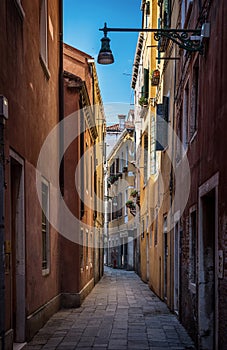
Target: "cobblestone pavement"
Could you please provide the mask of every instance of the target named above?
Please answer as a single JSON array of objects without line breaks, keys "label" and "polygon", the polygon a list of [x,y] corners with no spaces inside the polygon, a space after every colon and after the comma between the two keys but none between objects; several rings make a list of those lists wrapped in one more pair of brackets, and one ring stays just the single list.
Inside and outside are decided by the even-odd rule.
[{"label": "cobblestone pavement", "polygon": [[80,308],[74,309],[64,309],[55,314],[47,323],[24,348],[26,350],[37,350],[42,349],[50,350],[54,349],[63,350],[79,349],[84,350],[96,349],[97,350],[143,350],[150,349],[154,350],[169,349],[175,350],[186,349],[195,349],[192,341],[184,329],[175,316],[168,309],[165,303],[159,300],[146,284],[142,282],[138,276],[133,272],[105,268],[105,272],[104,276],[87,297]]}]

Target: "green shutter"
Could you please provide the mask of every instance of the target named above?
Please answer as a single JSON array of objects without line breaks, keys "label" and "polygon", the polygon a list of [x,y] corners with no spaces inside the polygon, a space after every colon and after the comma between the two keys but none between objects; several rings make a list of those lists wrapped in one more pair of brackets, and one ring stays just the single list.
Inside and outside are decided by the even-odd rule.
[{"label": "green shutter", "polygon": [[144,97],[148,98],[149,96],[149,69],[144,68]]}]

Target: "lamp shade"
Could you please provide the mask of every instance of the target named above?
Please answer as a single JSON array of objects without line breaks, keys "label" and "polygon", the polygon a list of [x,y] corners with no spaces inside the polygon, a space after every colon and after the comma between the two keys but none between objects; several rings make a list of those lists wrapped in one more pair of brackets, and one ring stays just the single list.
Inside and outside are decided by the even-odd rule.
[{"label": "lamp shade", "polygon": [[97,62],[100,64],[111,64],[114,62],[114,58],[112,52],[110,48],[110,40],[105,34],[103,38],[101,39],[102,45],[101,43],[101,48],[98,57]]}]

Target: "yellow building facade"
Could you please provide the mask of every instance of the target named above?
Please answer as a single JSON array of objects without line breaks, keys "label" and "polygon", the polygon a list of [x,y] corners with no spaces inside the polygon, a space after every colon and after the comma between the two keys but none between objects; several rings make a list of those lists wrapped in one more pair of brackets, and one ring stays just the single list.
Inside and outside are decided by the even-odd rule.
[{"label": "yellow building facade", "polygon": [[[170,91],[174,82],[172,70],[173,61],[163,59],[168,55],[173,54],[173,47],[163,39],[158,42],[154,39],[154,33],[143,33],[139,36],[134,64],[132,83],[135,93],[135,113],[140,123],[140,128],[136,130],[136,134],[140,137],[140,141],[137,145],[137,164],[140,192],[139,230],[140,242],[140,272],[142,280],[148,283],[151,289],[172,308],[173,302],[173,280],[174,276],[173,269],[173,243],[170,232],[171,178],[171,137],[170,133],[171,117],[171,112],[169,108],[171,96]],[[142,1],[141,8],[143,15],[142,28],[163,28],[169,25],[166,18],[169,3],[165,1],[152,1],[148,2]]]}]

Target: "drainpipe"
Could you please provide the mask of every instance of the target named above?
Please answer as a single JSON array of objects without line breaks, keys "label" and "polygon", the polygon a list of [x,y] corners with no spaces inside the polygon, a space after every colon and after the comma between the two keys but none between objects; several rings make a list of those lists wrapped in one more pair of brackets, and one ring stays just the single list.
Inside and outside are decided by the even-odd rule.
[{"label": "drainpipe", "polygon": [[[174,141],[175,135],[174,131],[175,127],[175,108],[176,98],[175,94],[176,88],[176,61],[174,61],[174,85],[173,106],[173,112],[172,136],[172,153],[171,158],[172,156],[172,161],[170,175],[170,181],[169,185],[170,193],[170,200],[171,214],[171,218],[172,220],[174,214],[173,201],[174,193],[173,195],[174,189],[174,179],[175,159],[175,151],[174,147],[175,143]],[[174,278],[174,270],[170,269],[170,279],[172,286],[170,289],[171,293],[170,301],[171,300],[172,302],[173,299],[173,309],[174,311],[174,283],[171,282]],[[171,250],[170,259],[170,267],[172,264],[172,256],[174,257],[173,253],[175,248],[175,240],[173,239],[173,246]],[[174,229],[176,228],[173,228],[173,236],[174,238]]]},{"label": "drainpipe", "polygon": [[0,96],[0,327],[1,349],[4,350],[5,348],[5,267],[4,250],[5,230],[4,213],[5,215],[4,204],[4,197],[5,187],[4,178],[5,180],[4,171],[5,171],[4,166],[5,159],[4,150],[4,130],[5,120],[8,119],[8,101],[4,96]]},{"label": "drainpipe", "polygon": [[[61,122],[64,118],[64,79],[63,74],[64,76],[63,67],[63,0],[59,0],[59,122]],[[62,195],[64,195],[64,158],[62,158],[60,169],[59,182]],[[61,154],[64,147],[64,126],[62,122],[61,125],[59,132],[59,148],[60,154]]]}]

